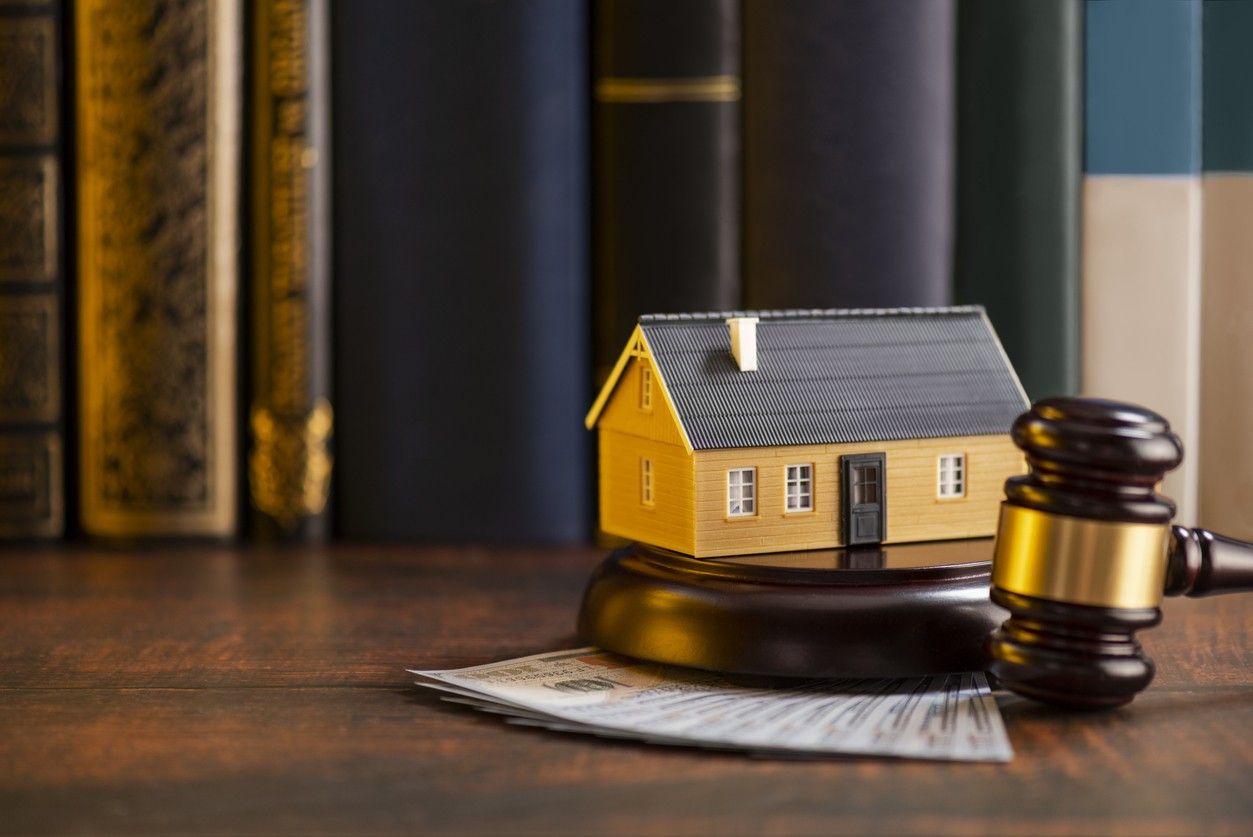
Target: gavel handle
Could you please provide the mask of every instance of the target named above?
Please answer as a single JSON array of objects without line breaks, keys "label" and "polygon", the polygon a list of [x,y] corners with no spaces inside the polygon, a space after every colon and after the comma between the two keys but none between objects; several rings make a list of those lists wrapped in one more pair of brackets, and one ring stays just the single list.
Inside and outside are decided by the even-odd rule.
[{"label": "gavel handle", "polygon": [[1186,595],[1190,597],[1253,590],[1253,544],[1225,537],[1201,528],[1189,528],[1175,525],[1171,527],[1172,537],[1168,552],[1167,576],[1165,590],[1166,595]]}]

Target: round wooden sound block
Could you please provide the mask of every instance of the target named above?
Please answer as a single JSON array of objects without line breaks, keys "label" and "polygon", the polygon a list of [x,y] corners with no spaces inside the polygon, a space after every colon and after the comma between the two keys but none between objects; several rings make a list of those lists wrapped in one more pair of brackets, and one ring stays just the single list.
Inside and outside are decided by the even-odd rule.
[{"label": "round wooden sound block", "polygon": [[734,673],[792,677],[891,677],[986,669],[989,660],[986,648],[988,636],[1008,615],[989,600],[991,538],[840,550],[776,553],[701,560],[638,543],[610,554],[595,571],[585,592],[579,619],[580,633],[592,644],[617,653],[656,662]]}]

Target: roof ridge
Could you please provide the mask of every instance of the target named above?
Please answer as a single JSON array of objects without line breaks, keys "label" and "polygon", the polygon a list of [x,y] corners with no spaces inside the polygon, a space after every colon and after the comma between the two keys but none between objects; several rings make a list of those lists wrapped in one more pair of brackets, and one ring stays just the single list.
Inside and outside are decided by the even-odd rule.
[{"label": "roof ridge", "polygon": [[984,314],[984,308],[980,305],[872,308],[783,309],[767,310],[739,310],[681,313],[656,313],[639,315],[639,324],[652,324],[674,322],[720,322],[731,317],[754,317],[771,320],[804,320],[867,317],[924,316],[959,314]]}]

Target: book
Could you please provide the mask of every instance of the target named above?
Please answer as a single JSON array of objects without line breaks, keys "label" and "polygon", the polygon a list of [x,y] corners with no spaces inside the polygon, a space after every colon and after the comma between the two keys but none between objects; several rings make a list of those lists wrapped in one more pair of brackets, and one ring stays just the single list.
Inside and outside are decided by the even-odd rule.
[{"label": "book", "polygon": [[61,2],[0,2],[0,538],[56,538],[63,534],[65,517],[64,478],[64,371],[65,177],[61,24]]},{"label": "book", "polygon": [[253,532],[265,537],[320,538],[328,533],[327,505],[332,471],[331,438],[334,420],[330,397],[330,302],[328,12],[327,0],[261,0],[251,6],[251,45],[252,57],[250,147],[250,383],[248,483]]},{"label": "book", "polygon": [[237,394],[236,359],[239,234],[241,13],[235,0],[117,4],[103,0],[81,0],[74,5],[76,82],[79,395],[79,473],[81,525],[86,534],[113,537],[231,535],[237,523]]},{"label": "book", "polygon": [[592,506],[589,443],[580,420],[591,398],[588,141],[590,82],[586,7],[561,0],[520,3],[391,3],[376,0],[332,6],[334,132],[335,390],[337,395],[335,516],[339,534],[351,538],[543,541],[581,540],[588,532]]},{"label": "book", "polygon": [[1043,3],[964,0],[958,4],[956,216],[954,290],[957,302],[984,305],[1030,398],[1075,394],[1079,383],[1079,207],[1082,172],[1083,8],[1082,0],[1057,0]]},{"label": "book", "polygon": [[953,170],[954,4],[948,0],[878,0],[874,2],[815,0],[745,0],[744,14],[744,291],[747,308],[937,306],[951,301]]},{"label": "book", "polygon": [[1253,72],[1253,56],[1247,47],[1253,35],[1253,2],[1206,2],[1203,7],[1203,154],[1202,205],[1201,354],[1199,451],[1191,452],[1198,464],[1199,525],[1245,540],[1253,540],[1253,440],[1248,432],[1253,425],[1253,237],[1248,234],[1249,219],[1253,217],[1253,102],[1248,101],[1246,81]]},{"label": "book", "polygon": [[740,306],[740,4],[735,0],[608,0],[593,5],[593,157],[594,366],[597,385],[606,377],[640,314],[680,310],[732,310]]},{"label": "book", "polygon": [[1134,0],[1105,0],[1086,5],[1085,153],[1081,291],[1082,393],[1143,404],[1166,417],[1185,445],[1185,463],[1165,478],[1162,491],[1176,501],[1179,520],[1193,520],[1196,513],[1200,351],[1201,196],[1201,7],[1199,3],[1141,3]]}]

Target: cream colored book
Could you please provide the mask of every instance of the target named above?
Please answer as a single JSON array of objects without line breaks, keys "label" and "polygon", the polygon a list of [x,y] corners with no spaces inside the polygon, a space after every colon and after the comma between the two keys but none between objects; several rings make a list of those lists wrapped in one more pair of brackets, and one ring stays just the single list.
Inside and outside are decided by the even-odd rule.
[{"label": "cream colored book", "polygon": [[1165,416],[1186,447],[1184,463],[1164,480],[1161,491],[1175,500],[1179,520],[1194,521],[1197,505],[1197,461],[1199,445],[1200,359],[1201,185],[1198,178],[1190,176],[1087,176],[1083,189],[1082,326],[1082,394],[1139,403]]}]

